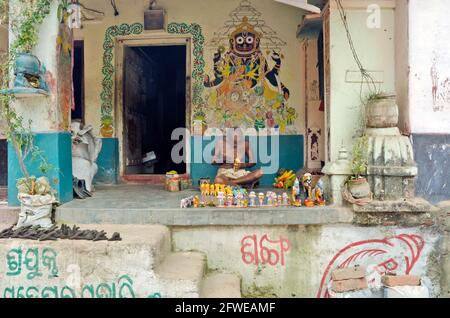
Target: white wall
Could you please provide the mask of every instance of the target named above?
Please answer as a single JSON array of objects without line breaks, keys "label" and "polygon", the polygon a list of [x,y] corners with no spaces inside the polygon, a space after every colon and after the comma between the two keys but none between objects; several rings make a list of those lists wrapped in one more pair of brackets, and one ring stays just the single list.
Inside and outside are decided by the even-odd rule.
[{"label": "white wall", "polygon": [[[409,0],[409,54],[410,58],[409,95],[411,129],[413,133],[450,133],[450,42],[448,41],[450,25],[450,1],[434,0]],[[436,86],[436,99],[433,98],[433,86]]]},{"label": "white wall", "polygon": [[[360,112],[362,103],[361,96],[366,96],[368,91],[367,85],[363,85],[361,94],[361,83],[352,82],[346,74],[350,71],[358,75],[359,70],[352,56],[352,52],[348,42],[344,26],[334,1],[332,1],[330,19],[330,53],[331,75],[330,83],[331,87],[329,123],[330,135],[329,144],[331,161],[336,160],[342,144],[351,149],[357,128],[360,122]],[[395,3],[391,1],[343,1],[349,27],[356,50],[364,67],[369,71],[381,74],[381,80],[380,87],[382,91],[395,92],[395,18],[394,13]],[[380,28],[368,28],[367,21],[372,13],[367,13],[367,5],[378,4],[381,10]]]}]

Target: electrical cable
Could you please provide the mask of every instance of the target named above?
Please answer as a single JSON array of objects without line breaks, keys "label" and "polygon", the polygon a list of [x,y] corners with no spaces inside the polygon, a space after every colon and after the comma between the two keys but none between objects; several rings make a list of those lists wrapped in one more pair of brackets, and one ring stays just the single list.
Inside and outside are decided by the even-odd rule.
[{"label": "electrical cable", "polygon": [[117,16],[120,14],[117,8],[117,6],[115,0],[110,0],[111,2],[111,4],[114,10],[114,15]]}]

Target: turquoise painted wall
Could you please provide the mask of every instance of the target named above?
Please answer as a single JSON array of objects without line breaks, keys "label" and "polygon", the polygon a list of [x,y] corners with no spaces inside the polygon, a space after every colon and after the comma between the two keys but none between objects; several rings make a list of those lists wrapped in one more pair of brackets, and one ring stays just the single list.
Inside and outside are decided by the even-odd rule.
[{"label": "turquoise painted wall", "polygon": [[[60,203],[65,203],[73,200],[72,177],[72,160],[71,137],[70,133],[66,132],[57,132],[53,133],[39,133],[35,135],[35,145],[41,150],[48,161],[54,167],[45,175],[49,179],[53,188],[57,193],[57,197]],[[8,204],[11,206],[19,206],[20,204],[17,197],[16,179],[23,177],[19,166],[16,154],[11,144],[8,144]],[[39,177],[43,175],[39,168],[40,161],[28,158],[26,164],[30,174]]]},{"label": "turquoise painted wall", "polygon": [[[278,159],[274,162],[278,167],[296,171],[304,167],[304,135],[284,135],[275,137],[275,138],[279,138],[279,154]],[[194,185],[198,185],[199,178],[208,177],[212,180],[215,178],[218,168],[213,166],[204,160],[200,161],[203,163],[197,163],[194,157],[196,153],[202,153],[206,146],[212,142],[215,143],[215,139],[207,140],[202,140],[202,137],[195,137],[191,137],[191,175]],[[267,143],[268,155],[270,154],[271,145],[274,137],[268,136],[262,137],[249,137],[251,138],[250,142],[258,163],[252,170],[263,168],[263,170],[269,165],[265,164],[261,164],[261,159],[256,150],[257,145],[261,143]],[[273,184],[276,173],[268,173],[270,174],[265,174],[261,181],[261,186],[268,186]],[[201,152],[199,152],[197,148],[201,145]],[[260,139],[266,139],[261,141]]]},{"label": "turquoise painted wall", "polygon": [[97,184],[117,184],[118,180],[119,170],[119,143],[117,138],[102,138],[102,149],[97,160],[98,168],[98,172],[93,181]]}]

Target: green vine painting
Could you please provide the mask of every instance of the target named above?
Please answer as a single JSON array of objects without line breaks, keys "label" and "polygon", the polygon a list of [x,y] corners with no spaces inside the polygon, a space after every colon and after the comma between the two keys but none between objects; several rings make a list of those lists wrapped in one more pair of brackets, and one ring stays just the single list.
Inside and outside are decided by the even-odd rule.
[{"label": "green vine painting", "polygon": [[[104,43],[103,66],[102,72],[103,76],[101,99],[101,135],[105,138],[111,138],[114,134],[113,107],[113,97],[114,79],[113,77],[115,70],[113,62],[114,58],[114,47],[116,36],[139,35],[144,31],[144,26],[140,23],[133,24],[123,24],[109,27],[106,31]],[[194,117],[202,115],[202,109],[204,106],[203,96],[202,98],[204,88],[203,81],[205,62],[203,56],[203,50],[205,39],[203,35],[201,26],[197,24],[175,23],[168,24],[168,33],[173,34],[191,34],[193,42],[193,54],[194,58],[193,63],[192,77],[194,81],[193,86],[193,91]]]}]

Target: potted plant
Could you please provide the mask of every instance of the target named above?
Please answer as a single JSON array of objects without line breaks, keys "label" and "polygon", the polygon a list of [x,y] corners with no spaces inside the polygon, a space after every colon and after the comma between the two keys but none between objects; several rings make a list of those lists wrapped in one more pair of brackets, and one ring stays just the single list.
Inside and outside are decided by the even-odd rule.
[{"label": "potted plant", "polygon": [[366,198],[370,196],[370,186],[365,176],[367,172],[368,160],[368,138],[365,134],[356,139],[355,143],[353,147],[352,158],[352,175],[347,182],[347,186],[349,191],[353,198],[358,199]]},{"label": "potted plant", "polygon": [[[44,177],[37,178],[29,174],[27,163],[40,159],[40,171],[44,174],[48,172],[51,167],[47,162],[42,152],[34,143],[34,136],[31,130],[31,120],[26,126],[21,116],[17,114],[12,105],[15,96],[7,94],[0,95],[0,112],[7,125],[5,133],[16,155],[23,177],[17,180],[18,198],[21,203],[21,209],[17,226],[37,225],[48,227],[52,225],[51,217],[52,207],[56,200],[48,179]],[[3,75],[0,79],[0,87],[2,91],[8,88],[11,81],[12,70],[19,64],[26,69],[28,64],[31,69],[36,65],[36,58],[31,53],[38,40],[38,27],[49,13],[52,0],[39,0],[35,1],[23,1],[19,16],[9,21],[16,38],[10,47],[8,59],[0,65]]]}]

